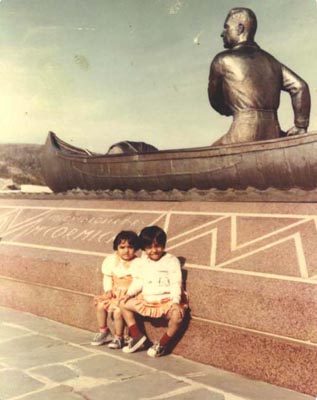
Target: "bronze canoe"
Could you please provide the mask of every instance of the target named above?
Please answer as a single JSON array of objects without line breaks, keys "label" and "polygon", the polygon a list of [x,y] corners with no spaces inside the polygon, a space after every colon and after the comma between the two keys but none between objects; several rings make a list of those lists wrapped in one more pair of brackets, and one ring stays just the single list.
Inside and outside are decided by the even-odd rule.
[{"label": "bronze canoe", "polygon": [[125,189],[139,190],[143,189],[151,191],[159,189],[165,191],[174,189],[187,190],[194,188],[201,189],[207,189],[214,188],[224,190],[231,188],[238,189],[244,189],[251,187],[264,190],[270,187],[280,189],[300,188],[308,190],[317,188],[317,164],[316,160],[317,142],[317,131],[297,136],[282,138],[278,139],[221,146],[166,150],[150,153],[110,155],[97,154],[71,145],[58,138],[53,132],[49,132],[42,157],[42,167],[43,175],[47,185],[55,192],[62,192],[76,188],[90,190]]}]

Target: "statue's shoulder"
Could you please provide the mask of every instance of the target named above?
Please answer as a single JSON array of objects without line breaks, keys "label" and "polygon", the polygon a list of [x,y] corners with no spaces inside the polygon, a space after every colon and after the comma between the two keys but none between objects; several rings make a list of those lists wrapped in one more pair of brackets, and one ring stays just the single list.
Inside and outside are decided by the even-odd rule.
[{"label": "statue's shoulder", "polygon": [[232,51],[230,50],[226,50],[217,54],[213,59],[212,64],[216,65],[218,64],[222,64],[227,58],[232,57]]},{"label": "statue's shoulder", "polygon": [[282,65],[280,61],[274,56],[270,53],[269,52],[262,49],[259,49],[259,53],[262,59],[266,60],[269,64],[277,70],[281,69]]},{"label": "statue's shoulder", "polygon": [[230,50],[225,50],[223,51],[218,53],[214,58],[214,60],[221,60],[231,55],[232,53],[232,51]]}]

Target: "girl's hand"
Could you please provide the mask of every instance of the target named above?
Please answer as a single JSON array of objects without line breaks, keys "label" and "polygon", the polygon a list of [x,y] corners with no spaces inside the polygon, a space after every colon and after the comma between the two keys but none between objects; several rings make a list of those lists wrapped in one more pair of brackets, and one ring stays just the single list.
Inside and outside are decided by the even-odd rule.
[{"label": "girl's hand", "polygon": [[106,292],[105,292],[103,296],[104,300],[110,300],[112,297],[112,291],[108,291]]},{"label": "girl's hand", "polygon": [[125,304],[125,303],[133,297],[135,296],[127,295],[127,294],[121,298],[119,302],[120,304],[121,302]]},{"label": "girl's hand", "polygon": [[105,291],[103,295],[95,296],[94,299],[94,305],[97,306],[97,304],[101,304],[105,305],[105,304],[109,303],[109,302],[112,297],[112,291],[107,291],[106,293]]}]

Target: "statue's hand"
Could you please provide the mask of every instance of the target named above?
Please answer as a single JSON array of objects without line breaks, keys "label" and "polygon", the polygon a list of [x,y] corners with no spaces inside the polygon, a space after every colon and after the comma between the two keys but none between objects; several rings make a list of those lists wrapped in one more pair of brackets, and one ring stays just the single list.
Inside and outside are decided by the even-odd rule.
[{"label": "statue's hand", "polygon": [[292,136],[306,133],[307,131],[307,129],[305,128],[300,128],[298,127],[294,126],[287,131],[287,136]]}]

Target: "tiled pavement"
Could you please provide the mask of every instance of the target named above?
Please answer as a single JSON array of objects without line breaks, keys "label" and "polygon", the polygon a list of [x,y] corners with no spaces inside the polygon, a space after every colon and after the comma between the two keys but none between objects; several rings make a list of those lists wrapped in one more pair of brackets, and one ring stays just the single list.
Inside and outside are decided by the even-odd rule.
[{"label": "tiled pavement", "polygon": [[249,380],[243,377],[208,366],[186,360],[180,357],[172,355],[156,359],[149,358],[144,351],[133,354],[125,354],[120,351],[110,350],[105,346],[93,347],[89,345],[92,333],[22,312],[0,307],[0,400],[102,400],[158,400],[162,399],[181,400],[296,400],[313,399],[308,396],[261,382]]}]

